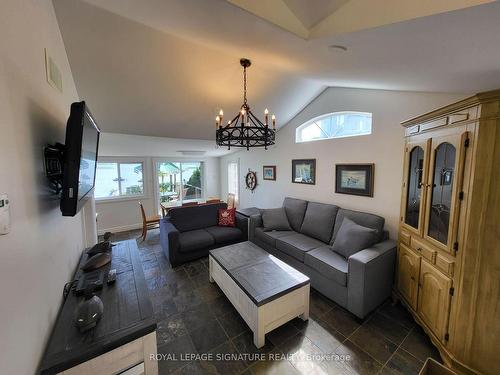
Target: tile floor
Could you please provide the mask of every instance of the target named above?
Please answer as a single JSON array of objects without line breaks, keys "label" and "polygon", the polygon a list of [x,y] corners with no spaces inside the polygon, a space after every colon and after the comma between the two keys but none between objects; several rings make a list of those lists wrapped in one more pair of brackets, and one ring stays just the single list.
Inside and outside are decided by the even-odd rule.
[{"label": "tile floor", "polygon": [[[310,318],[308,322],[296,319],[266,335],[266,345],[258,351],[254,346],[252,333],[218,287],[208,281],[207,257],[173,269],[163,254],[159,242],[159,231],[149,232],[146,242],[138,242],[144,271],[158,324],[157,336],[158,352],[176,359],[159,361],[160,374],[351,374],[417,374],[428,356],[439,359],[439,354],[425,334],[401,305],[393,305],[388,301],[369,317],[362,322],[327,298],[312,290],[310,304]],[[113,234],[112,241],[138,238],[140,230]],[[209,360],[206,353],[217,359],[224,355],[224,360]],[[332,360],[335,355],[345,360]]]}]

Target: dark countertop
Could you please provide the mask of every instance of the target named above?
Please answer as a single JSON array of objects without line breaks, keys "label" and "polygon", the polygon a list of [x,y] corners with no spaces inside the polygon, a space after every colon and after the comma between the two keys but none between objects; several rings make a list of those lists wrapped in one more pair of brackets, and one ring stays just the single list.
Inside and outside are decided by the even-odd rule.
[{"label": "dark countertop", "polygon": [[216,249],[210,251],[210,255],[228,274],[258,307],[272,301],[291,291],[299,288],[309,283],[308,277],[267,252],[256,245],[247,241]]},{"label": "dark countertop", "polygon": [[[80,333],[73,322],[75,308],[79,302],[83,300],[82,296],[77,296],[71,291],[61,308],[40,366],[40,374],[52,374],[60,372],[96,357],[150,333],[156,330],[156,322],[153,317],[153,310],[143,272],[136,241],[130,240],[117,243],[112,250],[112,263],[101,268],[106,276],[109,269],[116,269],[117,273],[115,283],[108,286],[105,282],[102,290],[96,292],[103,302],[104,308],[103,316],[95,328],[84,333]],[[88,257],[83,251],[74,279],[79,278],[81,274],[80,267]]]}]

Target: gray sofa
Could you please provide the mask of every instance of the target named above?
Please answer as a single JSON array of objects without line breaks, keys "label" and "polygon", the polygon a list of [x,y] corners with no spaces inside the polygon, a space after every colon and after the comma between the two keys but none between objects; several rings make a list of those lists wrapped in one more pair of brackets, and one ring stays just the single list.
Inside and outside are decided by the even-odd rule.
[{"label": "gray sofa", "polygon": [[177,266],[183,263],[208,255],[209,250],[219,247],[247,240],[248,234],[248,219],[236,213],[236,227],[223,227],[217,225],[218,219],[218,209],[227,207],[227,203],[218,203],[204,205],[181,207],[171,209],[168,216],[160,220],[160,242],[163,252],[169,260],[172,266]]},{"label": "gray sofa", "polygon": [[[388,239],[388,234],[384,229],[384,218],[372,214],[348,210],[332,205],[312,202],[286,197],[283,204],[288,222],[292,230],[280,230],[266,231],[260,214],[249,216],[249,240],[253,242],[310,277],[312,287],[362,319],[391,295],[396,257],[396,242]],[[346,258],[333,251],[332,247],[345,217],[359,225],[376,230],[377,239],[375,244]]]}]

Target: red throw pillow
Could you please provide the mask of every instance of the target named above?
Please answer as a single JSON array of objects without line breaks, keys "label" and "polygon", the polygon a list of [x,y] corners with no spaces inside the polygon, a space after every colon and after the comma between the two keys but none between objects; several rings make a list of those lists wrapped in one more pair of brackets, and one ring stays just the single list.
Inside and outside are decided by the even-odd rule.
[{"label": "red throw pillow", "polygon": [[218,225],[221,226],[235,227],[235,213],[236,209],[234,208],[230,208],[232,209],[219,209],[218,212]]}]

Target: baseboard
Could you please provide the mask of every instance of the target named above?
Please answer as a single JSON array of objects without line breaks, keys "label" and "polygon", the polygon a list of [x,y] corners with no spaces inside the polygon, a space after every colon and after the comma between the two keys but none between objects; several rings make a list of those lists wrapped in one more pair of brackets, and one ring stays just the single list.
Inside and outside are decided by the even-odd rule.
[{"label": "baseboard", "polygon": [[140,229],[142,228],[142,223],[138,223],[136,224],[135,224],[120,226],[108,228],[100,229],[98,231],[98,235],[102,235],[107,232],[115,233],[127,231],[129,230]]}]

